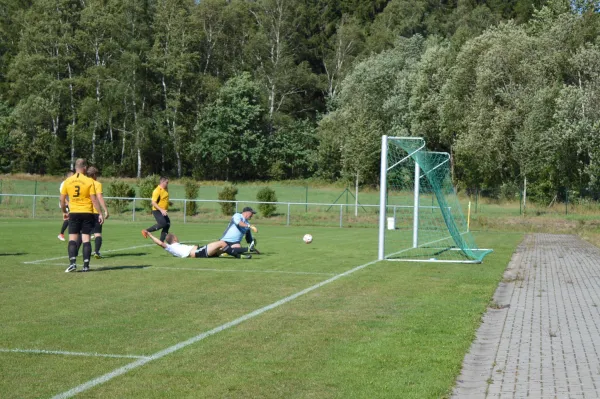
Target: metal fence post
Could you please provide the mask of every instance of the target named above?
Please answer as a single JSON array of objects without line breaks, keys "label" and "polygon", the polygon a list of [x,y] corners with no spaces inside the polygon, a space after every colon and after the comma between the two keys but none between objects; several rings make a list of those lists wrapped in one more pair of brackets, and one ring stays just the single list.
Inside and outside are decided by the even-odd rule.
[{"label": "metal fence post", "polygon": [[[36,216],[36,195],[34,195],[33,198],[33,208],[32,210],[33,218],[37,217]],[[37,184],[37,181],[36,182]]]},{"label": "metal fence post", "polygon": [[340,227],[342,227],[343,211],[343,204],[340,204]]},{"label": "metal fence post", "polygon": [[291,225],[290,224],[290,203],[288,203],[287,219],[287,226]]},{"label": "metal fence post", "polygon": [[132,214],[132,221],[136,222],[135,221],[135,214],[136,204],[136,200],[137,199],[133,198],[133,205],[132,209],[133,207]]},{"label": "metal fence post", "polygon": [[184,211],[183,217],[183,221],[184,225],[186,223],[187,203],[187,199],[185,199],[184,202],[184,207],[183,211]]}]

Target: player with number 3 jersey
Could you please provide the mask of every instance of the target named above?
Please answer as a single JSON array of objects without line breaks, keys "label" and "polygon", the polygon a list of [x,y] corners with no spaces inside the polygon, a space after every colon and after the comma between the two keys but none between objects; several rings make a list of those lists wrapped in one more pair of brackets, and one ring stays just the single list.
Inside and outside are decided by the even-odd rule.
[{"label": "player with number 3 jersey", "polygon": [[[78,249],[77,241],[80,236],[83,243],[83,271],[88,271],[91,254],[90,234],[94,226],[94,217],[93,213],[94,207],[100,209],[93,180],[85,175],[87,164],[84,159],[77,159],[75,166],[75,174],[65,180],[61,192],[60,202],[63,213],[63,218],[69,220],[69,237],[68,252],[70,264],[65,272],[72,272],[76,271],[76,260]],[[66,200],[67,195],[69,198],[69,211],[67,213]],[[103,223],[103,216],[99,215],[98,223]]]}]

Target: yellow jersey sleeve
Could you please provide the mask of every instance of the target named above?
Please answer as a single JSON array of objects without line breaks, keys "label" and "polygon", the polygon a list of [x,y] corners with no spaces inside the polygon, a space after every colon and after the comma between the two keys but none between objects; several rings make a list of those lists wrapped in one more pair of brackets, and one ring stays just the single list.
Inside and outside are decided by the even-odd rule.
[{"label": "yellow jersey sleeve", "polygon": [[[164,190],[161,186],[157,186],[152,195],[152,201],[153,201],[158,204],[159,207],[165,210],[168,210],[169,202],[169,196],[168,191]],[[153,206],[151,210],[158,210],[157,208]]]},{"label": "yellow jersey sleeve", "polygon": [[95,186],[94,188],[93,180],[80,173],[77,173],[65,180],[62,190],[61,188],[61,194],[65,194],[69,196],[69,209],[71,213],[93,213],[93,204],[91,200],[91,195],[96,193]]},{"label": "yellow jersey sleeve", "polygon": [[[103,193],[102,188],[102,183],[99,182],[92,179],[95,190],[95,194],[101,194]],[[97,210],[94,206],[93,209],[93,213],[95,214],[99,214],[99,210]]]}]

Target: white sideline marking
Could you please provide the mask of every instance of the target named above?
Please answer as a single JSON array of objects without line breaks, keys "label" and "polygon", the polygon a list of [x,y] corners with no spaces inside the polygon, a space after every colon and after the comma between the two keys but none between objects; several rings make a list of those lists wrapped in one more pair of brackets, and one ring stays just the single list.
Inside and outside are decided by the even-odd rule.
[{"label": "white sideline marking", "polygon": [[[68,259],[68,254],[67,256],[63,256],[57,257],[38,260],[32,261],[28,261],[22,263],[26,264],[34,264],[49,261],[61,259]],[[156,244],[144,244],[146,245],[142,245],[125,248],[112,250],[102,251],[102,253],[116,252],[139,248],[148,247],[155,245]]]},{"label": "white sideline marking", "polygon": [[234,272],[257,273],[277,273],[286,274],[309,275],[328,275],[332,276],[336,274],[332,273],[312,272],[276,271],[278,270],[255,270],[233,269],[222,269],[200,268],[193,268],[171,267],[164,267],[150,266],[145,269],[162,269],[185,270],[205,271],[224,272]]},{"label": "white sideline marking", "polygon": [[79,352],[59,351],[41,350],[27,349],[12,349],[0,348],[0,352],[21,353],[49,354],[61,355],[74,356],[99,357],[120,358],[127,358],[144,359],[149,358],[145,356],[127,355],[107,354],[93,353]]},{"label": "white sideline marking", "polygon": [[244,315],[236,319],[184,341],[153,354],[148,357],[140,359],[82,384],[55,396],[51,399],[60,399],[69,398],[96,386],[104,383],[129,371],[142,366],[151,361],[159,359],[174,352],[227,329],[235,326],[245,321],[255,317],[269,310],[273,309],[321,287],[335,281],[340,278],[351,274],[378,262],[378,259],[359,266],[339,274],[271,304]]}]

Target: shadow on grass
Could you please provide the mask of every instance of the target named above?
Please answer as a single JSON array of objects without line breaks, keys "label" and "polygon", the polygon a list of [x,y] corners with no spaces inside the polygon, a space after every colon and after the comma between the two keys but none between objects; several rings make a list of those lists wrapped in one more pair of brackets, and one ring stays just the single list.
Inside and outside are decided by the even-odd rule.
[{"label": "shadow on grass", "polygon": [[150,254],[147,252],[143,252],[145,253],[123,253],[117,254],[103,255],[103,258],[107,258],[125,257],[144,256]]},{"label": "shadow on grass", "polygon": [[15,253],[0,253],[0,256],[17,256],[26,255],[29,253],[21,252],[17,252]]},{"label": "shadow on grass", "polygon": [[[151,267],[151,265],[138,265],[136,266],[118,266],[108,267],[92,268],[91,267],[90,272],[99,272],[115,270],[136,269],[143,269],[149,267]],[[78,271],[81,272],[83,271]]]}]

